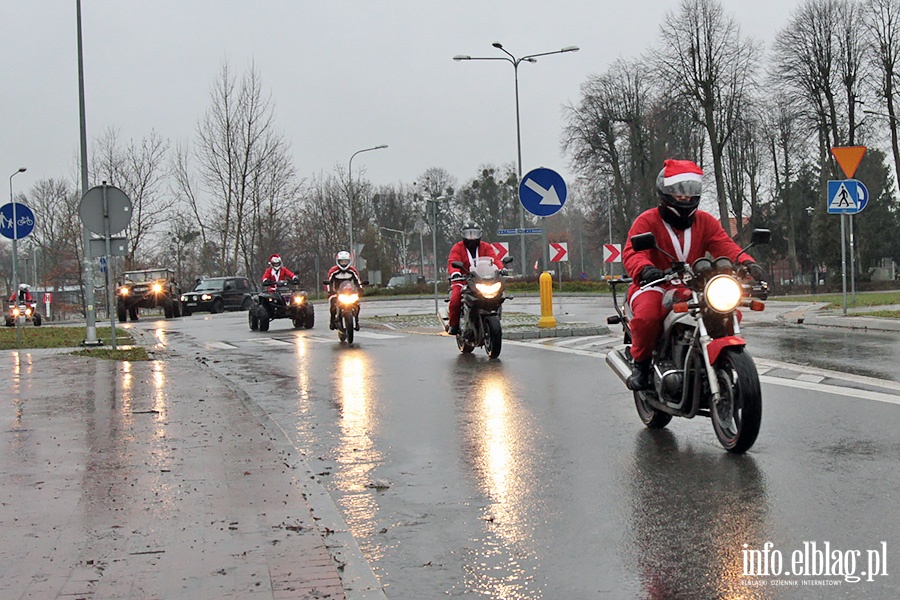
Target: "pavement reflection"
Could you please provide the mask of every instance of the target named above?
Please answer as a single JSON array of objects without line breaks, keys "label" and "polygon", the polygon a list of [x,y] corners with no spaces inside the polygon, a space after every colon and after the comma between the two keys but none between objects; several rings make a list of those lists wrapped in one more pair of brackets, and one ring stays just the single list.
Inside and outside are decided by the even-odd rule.
[{"label": "pavement reflection", "polygon": [[456,361],[456,389],[461,407],[460,414],[464,444],[464,456],[488,500],[483,512],[485,535],[473,541],[473,556],[465,567],[466,579],[462,589],[492,598],[507,600],[533,599],[544,597],[521,561],[528,559],[533,567],[536,549],[533,533],[534,522],[528,516],[529,503],[535,501],[529,491],[536,483],[537,474],[533,464],[534,457],[540,455],[534,447],[533,421],[518,401],[514,384],[504,371],[502,361],[461,354]]},{"label": "pavement reflection", "polygon": [[759,548],[766,541],[768,508],[765,482],[752,455],[735,456],[720,452],[694,448],[667,430],[643,429],[636,437],[629,474],[632,539],[630,557],[637,566],[644,599],[659,600],[679,597],[752,600],[766,598],[760,588],[747,585],[749,578],[743,576],[742,550],[745,543],[751,548]]},{"label": "pavement reflection", "polygon": [[[336,353],[336,368],[334,372],[335,400],[339,413],[340,439],[336,449],[336,460],[339,466],[333,481],[343,493],[339,501],[344,512],[345,520],[356,538],[372,538],[375,532],[377,501],[370,489],[373,485],[372,472],[384,460],[370,436],[375,425],[370,404],[377,395],[377,386],[370,372],[369,357],[358,348],[347,348],[340,346]],[[383,550],[373,544],[371,560],[380,558]]]}]

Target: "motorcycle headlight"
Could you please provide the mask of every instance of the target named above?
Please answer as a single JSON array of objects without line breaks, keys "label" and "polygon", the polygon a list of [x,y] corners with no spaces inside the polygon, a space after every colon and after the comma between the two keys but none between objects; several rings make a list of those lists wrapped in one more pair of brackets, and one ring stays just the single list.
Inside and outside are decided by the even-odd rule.
[{"label": "motorcycle headlight", "polygon": [[496,296],[499,292],[502,286],[501,282],[498,281],[490,284],[481,283],[477,283],[475,287],[485,298],[492,298]]},{"label": "motorcycle headlight", "polygon": [[338,294],[338,301],[342,304],[352,304],[358,302],[359,296],[356,292],[351,294]]},{"label": "motorcycle headlight", "polygon": [[129,293],[129,289],[124,287],[123,287],[119,289],[119,291],[120,295],[125,296],[127,296]]},{"label": "motorcycle headlight", "polygon": [[201,298],[204,301],[208,301],[212,299],[212,296],[208,294],[203,294],[202,293]]},{"label": "motorcycle headlight", "polygon": [[305,297],[301,296],[295,296],[293,299],[293,303],[296,305],[303,305],[305,302]]},{"label": "motorcycle headlight", "polygon": [[162,292],[162,288],[163,289],[161,284],[156,283],[152,285],[152,292],[157,294]]},{"label": "motorcycle headlight", "polygon": [[719,274],[709,280],[705,287],[704,294],[708,304],[712,310],[723,314],[731,312],[737,308],[740,303],[742,292],[740,284],[732,276]]},{"label": "motorcycle headlight", "polygon": [[26,316],[30,316],[32,311],[31,310],[30,308],[26,308],[25,312]]},{"label": "motorcycle headlight", "polygon": [[12,312],[14,316],[19,316],[20,313],[18,308],[13,308]]}]

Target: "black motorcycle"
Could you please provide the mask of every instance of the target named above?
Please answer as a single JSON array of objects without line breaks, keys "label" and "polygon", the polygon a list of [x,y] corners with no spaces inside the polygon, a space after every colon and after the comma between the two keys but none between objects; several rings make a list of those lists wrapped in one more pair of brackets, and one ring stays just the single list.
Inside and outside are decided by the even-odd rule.
[{"label": "black motorcycle", "polygon": [[341,342],[345,341],[349,344],[353,344],[354,332],[359,330],[360,292],[360,288],[352,278],[339,283],[333,300],[337,305],[337,311],[335,327],[338,332],[338,337]]},{"label": "black motorcycle", "polygon": [[[502,304],[507,299],[504,293],[503,272],[496,267],[491,257],[479,257],[468,275],[458,275],[465,283],[462,293],[459,329],[456,339],[459,350],[463,353],[471,353],[475,347],[483,347],[490,358],[497,358],[500,354],[502,346],[502,328],[501,324]],[[506,256],[501,260],[505,266],[513,261],[512,257]],[[463,262],[453,261],[452,266],[460,269],[464,268]],[[457,279],[451,276],[451,283]]]},{"label": "black motorcycle", "polygon": [[314,325],[315,318],[313,305],[309,302],[307,293],[300,288],[297,276],[290,280],[281,280],[277,282],[270,280],[263,281],[263,285],[267,286],[267,290],[255,296],[248,312],[250,330],[268,331],[271,319],[290,318],[295,328],[302,328],[311,329]]},{"label": "black motorcycle", "polygon": [[[761,389],[757,370],[739,330],[738,308],[742,306],[755,311],[764,310],[769,287],[765,282],[751,284],[745,266],[733,264],[728,258],[700,258],[690,266],[658,248],[652,232],[631,237],[631,244],[635,251],[658,250],[672,259],[672,266],[660,280],[646,283],[643,288],[665,284],[675,284],[663,297],[668,310],[663,326],[663,332],[652,358],[652,384],[650,389],[634,391],[634,402],[642,422],[649,428],[664,428],[674,416],[692,418],[698,415],[710,417],[717,437],[722,446],[731,453],[744,453],[752,447],[760,430],[762,407]],[[617,300],[616,285],[632,283],[630,279],[610,280],[616,314],[607,319],[608,324],[622,324],[625,344],[615,348],[606,355],[606,362],[624,383],[632,373],[630,320],[632,316],[629,305],[620,306]],[[744,251],[757,244],[769,243],[769,230],[758,229],[753,232],[751,243]]]}]

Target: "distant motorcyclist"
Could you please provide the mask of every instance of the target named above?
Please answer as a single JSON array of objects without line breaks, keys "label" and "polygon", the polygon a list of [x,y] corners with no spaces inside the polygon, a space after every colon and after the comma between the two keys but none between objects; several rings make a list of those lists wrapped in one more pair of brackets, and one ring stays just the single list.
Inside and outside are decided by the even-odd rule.
[{"label": "distant motorcyclist", "polygon": [[[469,270],[475,265],[479,257],[490,257],[499,270],[505,273],[505,267],[498,258],[494,247],[490,244],[481,240],[482,236],[482,230],[476,223],[469,221],[463,225],[461,232],[462,240],[454,244],[450,251],[448,258],[448,272],[451,284],[450,300],[448,309],[449,323],[448,334],[453,335],[459,334],[459,325],[462,293]],[[464,265],[463,269],[456,268],[451,264],[456,261],[460,262]]]},{"label": "distant motorcyclist", "polygon": [[269,266],[264,273],[262,278],[264,285],[267,282],[276,282],[284,280],[289,280],[294,278],[295,274],[285,267],[283,265],[281,257],[277,254],[272,254],[269,258],[268,262]]},{"label": "distant motorcyclist", "polygon": [[30,285],[22,282],[19,286],[18,291],[10,295],[9,302],[11,303],[22,302],[31,303],[35,301],[30,291]]},{"label": "distant motorcyclist", "polygon": [[327,282],[329,294],[330,320],[329,328],[333,330],[337,328],[337,319],[338,315],[337,298],[338,289],[341,284],[346,281],[353,281],[356,285],[359,291],[363,290],[360,276],[358,272],[351,264],[351,254],[347,251],[339,251],[336,256],[336,264],[332,266],[327,275]]}]

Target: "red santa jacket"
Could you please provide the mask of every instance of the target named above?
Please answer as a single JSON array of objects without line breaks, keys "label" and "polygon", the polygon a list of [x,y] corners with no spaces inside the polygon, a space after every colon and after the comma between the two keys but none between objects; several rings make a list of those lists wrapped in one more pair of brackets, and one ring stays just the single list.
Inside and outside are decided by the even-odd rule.
[{"label": "red santa jacket", "polygon": [[288,280],[294,278],[294,273],[285,267],[283,266],[277,271],[273,270],[271,267],[267,268],[263,275],[262,280],[264,281],[271,280],[275,281]]},{"label": "red santa jacket", "polygon": [[[631,236],[649,232],[654,234],[657,246],[678,259],[690,264],[709,253],[715,258],[724,256],[735,262],[742,249],[725,231],[718,220],[710,213],[700,210],[696,211],[693,225],[685,230],[675,229],[663,221],[658,209],[654,208],[646,211],[638,216],[628,233],[628,239],[622,253],[624,268],[633,281],[628,291],[629,299],[640,286],[641,271],[647,266],[654,266],[663,271],[671,267],[672,260],[657,250],[636,252],[631,245]],[[746,253],[740,256],[741,262],[754,259]]]},{"label": "red santa jacket", "polygon": [[[448,258],[447,270],[449,275],[456,273],[468,274],[472,264],[471,256],[465,246],[463,241],[458,241],[451,249]],[[474,257],[476,259],[480,257],[491,257],[498,269],[503,269],[504,265],[497,257],[496,252],[493,246],[487,242],[481,241]],[[464,268],[460,269],[452,266],[453,261],[458,261],[464,264]]]}]

